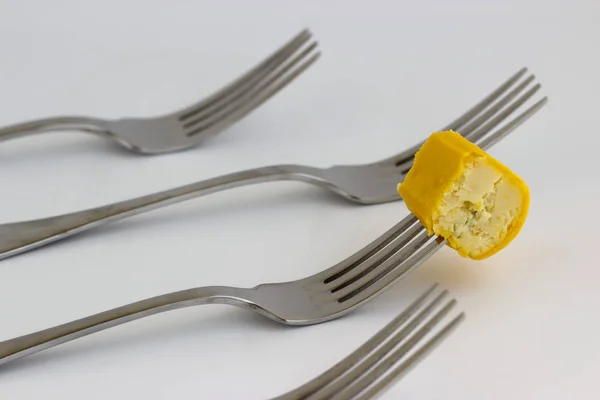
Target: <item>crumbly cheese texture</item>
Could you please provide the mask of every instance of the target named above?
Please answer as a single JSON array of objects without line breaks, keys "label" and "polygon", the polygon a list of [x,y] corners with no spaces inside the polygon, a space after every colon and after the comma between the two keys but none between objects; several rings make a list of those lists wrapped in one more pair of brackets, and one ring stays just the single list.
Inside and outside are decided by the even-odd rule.
[{"label": "crumbly cheese texture", "polygon": [[436,234],[447,239],[447,244],[463,256],[478,260],[484,259],[496,253],[508,245],[516,236],[524,224],[529,208],[529,190],[524,181],[504,165],[456,132],[446,131],[433,133],[417,153],[414,162],[404,181],[398,187],[398,191],[409,209],[427,229],[430,235]]}]

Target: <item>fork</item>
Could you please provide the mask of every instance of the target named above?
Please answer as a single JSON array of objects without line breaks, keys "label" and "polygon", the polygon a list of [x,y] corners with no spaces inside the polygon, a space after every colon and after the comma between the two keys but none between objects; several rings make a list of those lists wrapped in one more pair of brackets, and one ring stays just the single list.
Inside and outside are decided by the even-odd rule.
[{"label": "fork", "polygon": [[[462,312],[432,334],[433,329],[440,324],[456,304],[456,300],[450,300],[432,317],[423,322],[437,307],[448,293],[446,289],[429,301],[438,285],[433,285],[382,329],[355,351],[333,367],[316,378],[294,390],[271,400],[320,400],[324,399],[347,400],[371,399],[380,395],[418,363],[448,336],[465,318],[464,312]],[[428,334],[433,336],[418,348],[414,349]],[[420,326],[422,327],[411,335]],[[407,354],[412,351],[412,355]]]},{"label": "fork", "polygon": [[[294,180],[316,185],[355,203],[364,204],[377,204],[401,200],[395,189],[412,165],[414,155],[421,143],[397,155],[371,164],[334,166],[326,169],[299,165],[284,165],[270,166],[238,172],[125,201],[64,215],[30,221],[0,224],[0,260],[23,253],[107,223],[179,202],[235,187],[277,180]],[[460,132],[467,138],[484,148],[488,148],[511,132],[546,104],[547,98],[543,98],[506,124],[493,132],[503,121],[517,110],[542,87],[539,83],[525,91],[534,80],[533,74],[517,85],[527,70],[524,68],[504,83],[470,110],[442,130],[452,129]]]},{"label": "fork", "polygon": [[106,120],[98,118],[78,116],[62,116],[31,121],[10,126],[0,129],[0,142],[23,137],[44,132],[72,130],[94,134],[116,142],[134,153],[151,154],[159,154],[191,148],[226,129],[254,110],[282,89],[302,73],[319,58],[320,54],[309,30],[305,29],[248,72],[205,99],[176,112],[152,118],[125,118],[117,120]]},{"label": "fork", "polygon": [[429,235],[414,215],[410,214],[403,220],[365,247],[341,262],[319,273],[296,281],[262,284],[250,289],[226,286],[214,286],[200,287],[169,293],[146,299],[38,332],[0,342],[0,365],[105,329],[160,313],[187,307],[205,304],[227,304],[256,312],[270,319],[285,325],[311,325],[339,318],[375,298],[401,279],[407,276],[447,242],[442,238]]},{"label": "fork", "polygon": [[[334,366],[314,379],[295,389],[270,400],[317,400],[328,399],[345,400],[372,399],[381,394],[420,362],[457,328],[465,320],[465,313],[461,312],[442,327],[435,330],[449,314],[457,303],[454,298],[441,305],[448,292],[446,289],[435,295],[438,285],[434,284],[422,294],[390,322],[360,347]],[[417,347],[423,340],[425,343]],[[435,314],[429,317],[436,310]]]}]

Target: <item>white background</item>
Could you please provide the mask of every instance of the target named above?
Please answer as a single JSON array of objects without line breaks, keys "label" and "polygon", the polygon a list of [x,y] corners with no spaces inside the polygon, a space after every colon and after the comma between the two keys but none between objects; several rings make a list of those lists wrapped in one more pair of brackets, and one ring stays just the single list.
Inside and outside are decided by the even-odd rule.
[{"label": "white background", "polygon": [[[280,326],[241,310],[223,306],[193,308],[161,315],[100,333],[0,368],[1,399],[265,399],[295,388],[337,362],[388,322],[417,293],[435,281],[452,291],[468,318],[458,331],[383,397],[387,399],[522,399],[531,400],[598,399],[600,366],[600,301],[597,233],[600,58],[598,54],[600,7],[599,1],[465,1],[235,1],[161,0],[51,1],[1,0],[0,5],[0,125],[56,114],[84,114],[102,117],[149,116],[177,109],[205,96],[248,69],[303,28],[310,27],[319,41],[324,57],[291,86],[233,128],[193,151],[158,157],[132,155],[99,138],[67,132],[3,143],[0,147],[0,221],[11,222],[84,209],[247,168],[278,163],[301,163],[319,166],[374,161],[405,149],[446,124],[523,66],[535,74],[550,102],[544,109],[490,152],[527,180],[532,192],[531,214],[520,236],[504,251],[487,260],[474,263],[444,248],[409,278],[357,312],[327,324],[297,329]],[[408,213],[403,203],[363,207],[335,200],[315,188],[299,183],[273,183],[217,194],[123,221],[72,239],[0,262],[0,341],[165,292],[203,285],[253,286],[259,283],[296,279],[323,270],[367,244]]]}]

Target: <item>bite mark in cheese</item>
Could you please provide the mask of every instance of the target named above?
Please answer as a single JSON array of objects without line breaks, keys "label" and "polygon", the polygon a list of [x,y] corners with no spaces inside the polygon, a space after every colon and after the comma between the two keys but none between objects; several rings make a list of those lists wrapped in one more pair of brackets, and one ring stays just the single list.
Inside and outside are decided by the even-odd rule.
[{"label": "bite mark in cheese", "polygon": [[445,131],[433,133],[417,153],[414,162],[403,183],[399,185],[398,190],[410,211],[416,216],[427,229],[430,235],[436,234],[445,238],[449,246],[457,250],[460,255],[479,260],[489,257],[507,246],[516,236],[524,224],[529,207],[529,191],[524,181],[505,166],[456,132]]}]

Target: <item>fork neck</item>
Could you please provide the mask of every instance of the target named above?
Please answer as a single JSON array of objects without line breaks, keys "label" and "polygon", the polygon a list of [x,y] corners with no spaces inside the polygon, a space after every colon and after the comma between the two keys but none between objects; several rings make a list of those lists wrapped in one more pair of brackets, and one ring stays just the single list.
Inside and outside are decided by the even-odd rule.
[{"label": "fork neck", "polygon": [[206,304],[228,304],[244,308],[254,308],[251,290],[224,286],[212,286],[195,288],[166,294],[150,298],[126,305],[37,332],[0,342],[0,365],[16,360],[103,330],[154,315],[182,308]]},{"label": "fork neck", "polygon": [[35,120],[8,126],[0,129],[0,142],[46,132],[61,131],[68,131],[77,130],[103,136],[110,136],[107,126],[107,122],[104,120],[86,117],[74,116],[61,116]]},{"label": "fork neck", "polygon": [[229,189],[264,182],[286,180],[297,180],[321,185],[325,185],[321,170],[316,168],[296,165],[278,165],[237,172],[182,186],[136,198],[95,208],[62,215],[41,220],[27,221],[0,225],[0,259],[16,255],[104,224],[184,201]]},{"label": "fork neck", "polygon": [[111,215],[137,213],[179,202],[238,187],[267,182],[291,180],[300,181],[315,184],[323,184],[322,171],[317,168],[299,165],[272,165],[228,174],[164,191],[115,204],[109,206]]}]

